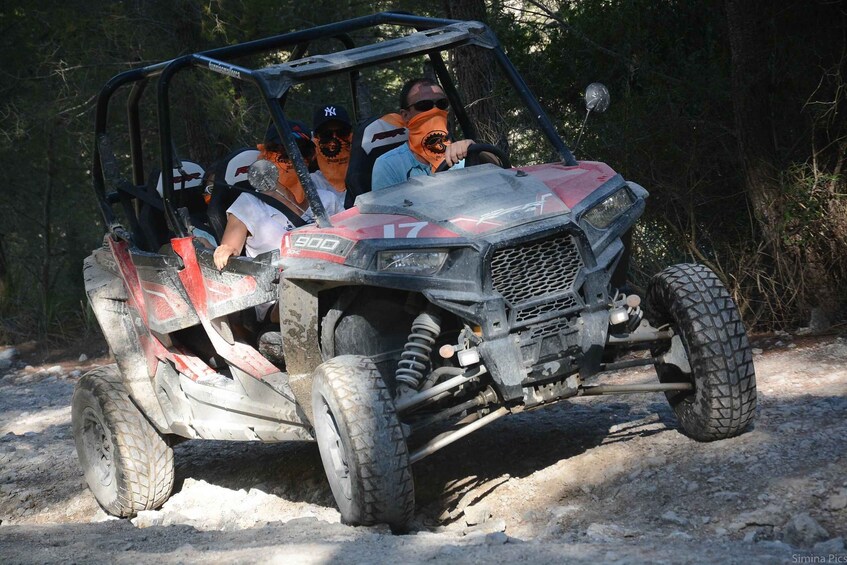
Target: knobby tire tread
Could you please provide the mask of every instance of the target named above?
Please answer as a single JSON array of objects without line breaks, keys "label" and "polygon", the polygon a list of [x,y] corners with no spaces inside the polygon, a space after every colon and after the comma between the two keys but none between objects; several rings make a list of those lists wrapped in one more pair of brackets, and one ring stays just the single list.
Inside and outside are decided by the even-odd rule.
[{"label": "knobby tire tread", "polygon": [[336,399],[342,412],[335,417],[344,420],[353,449],[352,455],[360,472],[361,505],[352,521],[360,525],[388,524],[397,531],[402,531],[414,514],[414,486],[406,440],[388,388],[371,359],[367,357],[347,355],[335,358],[322,364],[319,369]]},{"label": "knobby tire tread", "polygon": [[[669,393],[668,397],[684,431],[696,440],[707,441],[729,438],[739,434],[752,422],[756,409],[756,383],[751,350],[744,327],[734,303],[719,278],[707,267],[696,264],[678,264],[670,267],[653,277],[648,291],[647,304],[648,316],[655,325],[670,322],[678,331],[686,344],[696,388],[693,403],[689,394]],[[681,371],[672,366],[656,365],[661,382],[683,381]]]},{"label": "knobby tire tread", "polygon": [[141,511],[155,509],[162,505],[171,494],[174,481],[173,450],[131,400],[117,368],[113,365],[95,369],[83,376],[77,386],[89,390],[99,402],[105,420],[104,424],[109,427],[112,439],[117,449],[113,453],[117,494],[116,501],[106,509],[117,516],[130,517]]}]

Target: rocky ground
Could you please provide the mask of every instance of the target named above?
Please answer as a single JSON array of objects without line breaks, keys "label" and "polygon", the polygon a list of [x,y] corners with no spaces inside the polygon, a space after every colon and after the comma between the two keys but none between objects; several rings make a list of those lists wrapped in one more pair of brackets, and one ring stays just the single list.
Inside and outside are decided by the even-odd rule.
[{"label": "rocky ground", "polygon": [[[847,563],[843,538],[847,525],[847,338],[832,336],[813,338],[781,334],[754,342],[760,408],[754,428],[736,439],[698,444],[677,431],[671,410],[661,395],[582,398],[538,411],[507,417],[423,461],[415,467],[418,510],[413,534],[395,537],[382,528],[352,528],[340,524],[315,445],[189,442],[176,446],[176,492],[159,511],[146,512],[131,521],[105,516],[82,481],[70,430],[70,400],[75,383],[83,373],[108,358],[59,357],[45,363],[22,351],[0,348],[0,562],[236,562],[480,562],[556,563],[561,562],[682,563],[693,562]],[[613,383],[651,382],[655,375],[641,368],[607,377]]]}]

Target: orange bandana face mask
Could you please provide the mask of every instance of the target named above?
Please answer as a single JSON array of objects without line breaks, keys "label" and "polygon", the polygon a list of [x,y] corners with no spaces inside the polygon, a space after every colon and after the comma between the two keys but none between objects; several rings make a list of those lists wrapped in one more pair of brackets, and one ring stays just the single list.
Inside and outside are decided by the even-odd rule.
[{"label": "orange bandana face mask", "polygon": [[264,144],[258,144],[257,148],[260,152],[259,159],[265,159],[275,164],[279,172],[278,182],[290,191],[294,197],[297,204],[301,204],[306,200],[305,192],[297,175],[292,161],[278,152],[267,150]]},{"label": "orange bandana face mask", "polygon": [[446,147],[450,142],[447,138],[447,110],[441,110],[437,108],[418,114],[411,118],[407,124],[409,135],[409,145],[411,150],[425,160],[431,165],[434,172],[444,159]]},{"label": "orange bandana face mask", "polygon": [[316,156],[319,168],[323,175],[336,191],[341,192],[347,190],[345,181],[351,153],[352,131],[341,140],[336,133],[329,141],[321,142],[320,137],[314,137],[313,141],[317,147]]}]

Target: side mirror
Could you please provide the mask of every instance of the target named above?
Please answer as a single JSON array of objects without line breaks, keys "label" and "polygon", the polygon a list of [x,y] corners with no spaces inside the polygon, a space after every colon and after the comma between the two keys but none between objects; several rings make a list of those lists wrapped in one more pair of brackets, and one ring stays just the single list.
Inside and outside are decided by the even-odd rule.
[{"label": "side mirror", "polygon": [[578,136],[573,148],[573,152],[575,155],[586,126],[589,115],[593,112],[603,112],[608,109],[610,102],[610,95],[606,86],[601,83],[590,83],[586,89],[584,97],[586,106],[586,114]]},{"label": "side mirror", "polygon": [[594,111],[602,113],[608,109],[610,102],[610,95],[606,86],[601,83],[592,83],[586,88],[584,97],[587,111],[590,112]]},{"label": "side mirror", "polygon": [[257,192],[262,193],[275,190],[277,186],[279,172],[276,166],[270,161],[263,159],[255,161],[249,168],[248,173],[248,182]]}]

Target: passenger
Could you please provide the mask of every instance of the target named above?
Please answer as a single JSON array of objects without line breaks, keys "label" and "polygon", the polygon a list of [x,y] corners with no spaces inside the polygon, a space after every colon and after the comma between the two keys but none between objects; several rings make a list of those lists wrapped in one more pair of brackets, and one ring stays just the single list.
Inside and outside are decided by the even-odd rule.
[{"label": "passenger", "polygon": [[[223,269],[231,256],[238,256],[246,246],[246,254],[250,257],[278,248],[283,235],[295,227],[286,214],[248,193],[242,193],[227,210],[227,224],[220,244],[214,251],[214,261],[218,269]],[[260,159],[267,159],[276,165],[279,170],[279,183],[275,189],[264,193],[280,202],[306,223],[314,222],[314,217],[306,199],[305,193],[275,126],[271,124],[268,129],[263,144],[259,144]],[[303,123],[291,121],[290,125],[294,139],[307,162],[314,158],[314,147]]]},{"label": "passenger", "polygon": [[333,215],[344,210],[344,203],[347,192],[346,183],[346,176],[350,160],[352,140],[352,124],[346,109],[339,105],[323,105],[315,111],[313,118],[313,140],[317,148],[316,157],[319,170],[311,175],[317,187],[325,189],[332,197],[329,201],[322,199],[328,215]]},{"label": "passenger", "polygon": [[469,146],[475,142],[471,140],[463,140],[452,142],[448,139],[447,120],[447,113],[449,102],[442,88],[435,82],[426,78],[418,78],[405,82],[400,93],[400,114],[405,121],[409,134],[408,142],[387,152],[376,159],[372,173],[372,191],[403,182],[414,176],[425,175],[432,175],[441,163],[445,161],[449,167],[461,168]]}]

